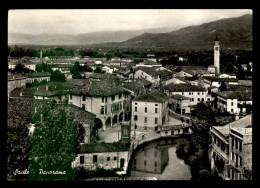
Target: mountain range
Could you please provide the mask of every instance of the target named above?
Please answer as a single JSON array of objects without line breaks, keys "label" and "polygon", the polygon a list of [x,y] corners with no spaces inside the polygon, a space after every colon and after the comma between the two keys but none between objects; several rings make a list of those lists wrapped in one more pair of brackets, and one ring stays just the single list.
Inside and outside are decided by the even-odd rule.
[{"label": "mountain range", "polygon": [[31,35],[19,33],[10,33],[8,36],[8,44],[19,44],[52,45],[84,45],[103,46],[130,47],[168,47],[186,49],[212,49],[212,44],[217,34],[222,48],[241,49],[252,49],[252,15],[248,14],[235,18],[227,18],[195,26],[191,26],[182,28],[174,27],[175,26],[169,27],[148,29],[132,31],[110,31],[96,32],[74,35],[62,35],[58,34],[50,35],[46,34],[36,35]]}]

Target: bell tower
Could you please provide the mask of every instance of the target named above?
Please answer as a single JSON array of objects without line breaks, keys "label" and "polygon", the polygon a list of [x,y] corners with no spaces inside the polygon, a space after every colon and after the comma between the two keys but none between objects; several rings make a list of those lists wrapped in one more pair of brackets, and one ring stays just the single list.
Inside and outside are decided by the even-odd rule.
[{"label": "bell tower", "polygon": [[220,72],[220,49],[219,40],[217,36],[216,36],[215,40],[214,51],[214,66],[216,70],[216,74],[219,74]]}]

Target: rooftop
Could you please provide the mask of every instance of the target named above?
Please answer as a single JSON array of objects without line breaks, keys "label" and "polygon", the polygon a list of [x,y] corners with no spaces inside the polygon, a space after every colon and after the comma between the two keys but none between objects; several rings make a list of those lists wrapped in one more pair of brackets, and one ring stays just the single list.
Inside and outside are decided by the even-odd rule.
[{"label": "rooftop", "polygon": [[152,85],[152,82],[149,81],[143,78],[140,78],[136,79],[137,82],[142,84],[146,87],[147,86]]},{"label": "rooftop", "polygon": [[212,82],[238,82],[238,79],[236,78],[221,78],[208,76],[204,76],[203,78],[208,80]]},{"label": "rooftop", "polygon": [[191,98],[183,96],[178,94],[171,96],[176,99],[183,100],[189,100]]},{"label": "rooftop", "polygon": [[143,88],[143,85],[137,82],[128,82],[126,83],[125,83],[121,86],[124,88],[131,91],[136,92]]},{"label": "rooftop", "polygon": [[160,103],[165,101],[170,98],[169,97],[168,95],[167,97],[167,94],[157,90],[155,90],[149,93],[143,94],[132,100],[133,101],[148,102],[156,102]]},{"label": "rooftop", "polygon": [[252,100],[252,91],[225,91],[221,92],[217,92],[216,94],[224,98],[229,99],[237,99],[239,101],[248,101]]},{"label": "rooftop", "polygon": [[155,76],[160,74],[158,70],[157,72],[154,67],[138,67],[138,69],[136,71],[140,70],[148,74],[148,75]]},{"label": "rooftop", "polygon": [[202,91],[206,91],[206,89],[202,88],[201,87],[189,84],[185,84],[181,83],[182,84],[176,84],[172,83],[163,87],[165,88],[163,89],[169,90],[171,92],[187,92]]},{"label": "rooftop", "polygon": [[51,75],[51,73],[47,72],[34,72],[30,73],[24,73],[19,75],[30,78],[45,77],[50,77]]}]

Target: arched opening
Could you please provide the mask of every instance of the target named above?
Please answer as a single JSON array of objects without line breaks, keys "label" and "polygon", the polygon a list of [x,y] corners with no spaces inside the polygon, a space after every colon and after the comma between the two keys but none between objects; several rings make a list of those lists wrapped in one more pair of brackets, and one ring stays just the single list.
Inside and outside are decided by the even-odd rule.
[{"label": "arched opening", "polygon": [[111,126],[111,117],[108,117],[105,123],[106,124],[106,128],[107,127]]},{"label": "arched opening", "polygon": [[116,124],[117,124],[117,117],[119,116],[115,115],[113,118],[113,122],[112,120],[113,125]]},{"label": "arched opening", "polygon": [[124,116],[123,111],[121,114],[120,112],[119,118],[119,122],[122,122],[123,120],[123,114]]},{"label": "arched opening", "polygon": [[99,118],[95,118],[94,121],[94,127],[91,131],[91,142],[96,142],[93,140],[97,140],[98,138],[98,129],[102,128],[103,124],[101,120]]}]

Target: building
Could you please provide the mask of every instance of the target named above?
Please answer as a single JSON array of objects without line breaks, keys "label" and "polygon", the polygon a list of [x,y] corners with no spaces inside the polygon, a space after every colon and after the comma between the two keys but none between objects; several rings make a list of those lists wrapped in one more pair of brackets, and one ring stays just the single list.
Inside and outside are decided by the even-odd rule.
[{"label": "building", "polygon": [[234,78],[223,78],[213,77],[207,76],[205,77],[204,77],[200,79],[200,83],[198,83],[204,87],[204,88],[209,89],[207,88],[212,87],[214,86],[218,88],[220,87],[222,83],[225,83],[227,85],[232,84],[237,85],[238,83],[238,79]]},{"label": "building", "polygon": [[216,67],[216,74],[219,74],[220,72],[220,49],[219,40],[217,36],[216,36],[215,40],[214,51],[214,67]]},{"label": "building", "polygon": [[164,92],[169,96],[172,96],[178,94],[185,97],[189,97],[190,99],[190,105],[193,106],[200,102],[207,101],[211,101],[211,96],[207,94],[207,90],[201,87],[189,84],[173,84],[173,83],[163,87]]},{"label": "building", "polygon": [[[234,159],[237,163],[237,167],[241,161],[241,166],[243,162],[242,156],[248,160],[243,161],[248,165],[247,166],[249,170],[251,168],[250,164],[252,164],[252,157],[251,159],[252,151],[252,141],[251,146],[247,146],[249,139],[245,139],[244,143],[241,138],[236,139],[237,136],[241,134],[235,134],[238,132],[235,130],[248,129],[242,133],[246,133],[247,132],[249,136],[251,132],[251,139],[252,137],[252,131],[248,128],[248,125],[251,125],[252,119],[252,114],[249,115],[228,124],[224,126],[212,126],[211,131],[211,146],[209,152],[211,168],[212,175],[216,175],[224,179],[234,179],[236,173],[232,172],[234,164]],[[244,144],[244,150],[248,153],[241,153]],[[238,150],[237,154],[234,152]],[[233,177],[232,174],[233,173]]]},{"label": "building", "polygon": [[31,73],[25,73],[20,75],[27,77],[27,83],[33,83],[35,81],[39,82],[44,81],[44,80],[48,82],[50,81],[51,73],[47,72],[35,72]]},{"label": "building", "polygon": [[112,74],[117,71],[118,71],[118,68],[117,67],[119,66],[107,65],[103,67],[102,66],[102,71],[105,71],[107,73]]},{"label": "building", "polygon": [[139,67],[138,70],[135,71],[133,77],[135,79],[139,78],[143,78],[153,83],[153,86],[158,86],[160,82],[160,75],[159,71],[157,71],[153,68],[143,67]]},{"label": "building", "polygon": [[173,77],[173,78],[166,80],[165,80],[161,82],[163,87],[164,86],[171,84],[171,83],[176,84],[186,84],[189,82],[187,80],[181,77]]},{"label": "building", "polygon": [[219,92],[215,93],[216,95],[216,100],[217,104],[216,108],[220,110],[222,112],[228,112],[234,114],[243,113],[252,111],[252,92],[248,91],[222,91],[224,92]]},{"label": "building", "polygon": [[190,112],[190,98],[188,97],[183,96],[178,94],[174,95],[172,95],[170,99],[169,106],[170,109],[177,113],[182,115],[183,114],[189,114]]},{"label": "building", "polygon": [[26,82],[28,78],[26,77],[12,74],[11,75],[8,71],[8,100],[9,102],[9,98],[10,92],[16,88],[21,88],[26,86]]},{"label": "building", "polygon": [[132,99],[138,97],[136,96],[142,95],[146,91],[143,84],[142,84],[138,82],[135,81],[131,82],[123,83],[122,88],[126,90],[131,93]]},{"label": "building", "polygon": [[97,167],[105,169],[117,169],[126,172],[128,164],[127,165],[128,159],[128,153],[129,147],[127,144],[123,143],[96,143],[94,144],[87,144],[81,145],[80,150],[76,158],[72,163],[72,167],[82,167],[86,170],[95,170]]},{"label": "building", "polygon": [[163,65],[161,64],[160,64],[154,61],[148,60],[143,60],[145,61],[138,63],[140,64],[136,64],[136,67],[160,67]]},{"label": "building", "polygon": [[161,92],[157,90],[154,90],[154,91],[141,95],[136,98],[132,100],[132,120],[131,118],[132,127],[140,131],[156,131],[160,129],[166,121],[166,117],[168,106],[169,98],[166,94]]}]

